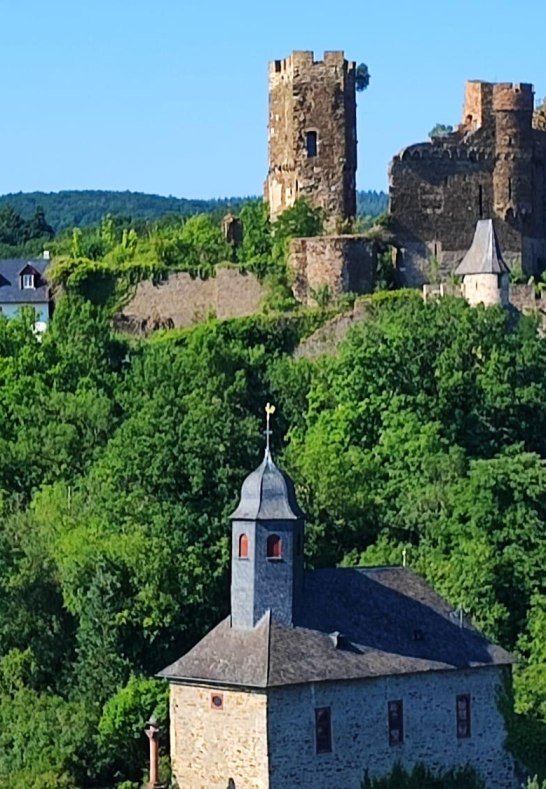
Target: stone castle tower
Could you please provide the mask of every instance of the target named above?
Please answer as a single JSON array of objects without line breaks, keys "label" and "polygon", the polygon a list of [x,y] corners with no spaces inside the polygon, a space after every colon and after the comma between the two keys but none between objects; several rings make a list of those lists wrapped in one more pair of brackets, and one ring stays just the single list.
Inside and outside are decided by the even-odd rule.
[{"label": "stone castle tower", "polygon": [[271,219],[275,219],[300,197],[323,209],[328,220],[351,218],[356,214],[356,178],[357,156],[355,79],[355,63],[346,60],[342,51],[325,52],[323,61],[315,61],[312,51],[294,51],[287,59],[272,61],[269,66],[269,168],[265,189],[265,199],[269,202]]},{"label": "stone castle tower", "polygon": [[546,267],[546,132],[536,126],[533,112],[534,98],[532,85],[523,83],[492,83],[472,80],[466,86],[463,120],[453,133],[429,142],[408,146],[392,159],[390,171],[390,206],[393,219],[392,227],[402,250],[401,273],[406,284],[417,285],[427,280],[432,256],[438,262],[443,276],[453,271],[471,243],[478,220],[491,218],[508,263],[519,263],[528,274],[537,274]]}]

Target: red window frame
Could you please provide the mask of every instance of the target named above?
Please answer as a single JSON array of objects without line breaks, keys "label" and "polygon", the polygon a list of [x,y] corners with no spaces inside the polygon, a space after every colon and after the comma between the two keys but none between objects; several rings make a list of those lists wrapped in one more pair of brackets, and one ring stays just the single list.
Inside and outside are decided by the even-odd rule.
[{"label": "red window frame", "polygon": [[388,718],[389,740],[389,745],[394,746],[403,744],[404,740],[403,700],[392,700],[388,702]]},{"label": "red window frame", "polygon": [[456,698],[456,714],[457,738],[460,739],[469,738],[471,735],[471,698],[470,694],[459,694]]},{"label": "red window frame", "polygon": [[249,552],[249,539],[247,534],[244,533],[239,536],[238,547],[238,558],[248,558]]},{"label": "red window frame", "polygon": [[315,741],[317,754],[332,752],[332,738],[331,715],[331,707],[315,708]]}]

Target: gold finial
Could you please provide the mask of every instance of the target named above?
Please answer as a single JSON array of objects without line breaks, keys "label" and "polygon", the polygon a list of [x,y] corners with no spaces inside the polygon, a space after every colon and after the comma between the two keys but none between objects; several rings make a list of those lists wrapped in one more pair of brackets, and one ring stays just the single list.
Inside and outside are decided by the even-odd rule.
[{"label": "gold finial", "polygon": [[270,452],[269,451],[270,447],[270,437],[272,433],[270,429],[270,417],[276,412],[276,407],[268,402],[265,407],[266,419],[266,428],[265,432],[266,438],[266,451]]}]

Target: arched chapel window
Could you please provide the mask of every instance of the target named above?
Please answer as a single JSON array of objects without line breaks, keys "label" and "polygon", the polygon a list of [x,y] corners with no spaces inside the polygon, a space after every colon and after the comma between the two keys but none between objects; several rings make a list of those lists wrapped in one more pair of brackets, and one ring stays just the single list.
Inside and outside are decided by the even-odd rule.
[{"label": "arched chapel window", "polygon": [[238,557],[241,558],[248,558],[249,550],[249,540],[247,534],[241,534],[239,538]]},{"label": "arched chapel window", "polygon": [[267,558],[276,559],[280,559],[282,554],[282,543],[281,538],[277,535],[270,535],[267,540]]}]

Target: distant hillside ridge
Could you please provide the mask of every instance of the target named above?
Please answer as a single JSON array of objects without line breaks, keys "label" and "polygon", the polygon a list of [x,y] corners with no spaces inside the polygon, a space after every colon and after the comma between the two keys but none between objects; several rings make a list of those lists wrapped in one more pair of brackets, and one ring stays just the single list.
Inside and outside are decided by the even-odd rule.
[{"label": "distant hillside ridge", "polygon": [[[133,217],[134,219],[153,220],[169,214],[188,216],[199,213],[212,213],[221,216],[230,211],[237,212],[251,197],[231,197],[211,199],[189,199],[127,191],[91,190],[69,190],[71,191],[49,192],[10,193],[0,196],[0,207],[8,205],[25,218],[31,218],[39,206],[43,208],[47,221],[56,233],[66,228],[75,227],[85,227],[97,225],[105,215]],[[357,196],[357,210],[359,216],[376,216],[387,210],[388,197],[384,192],[368,191],[358,191]]]}]

